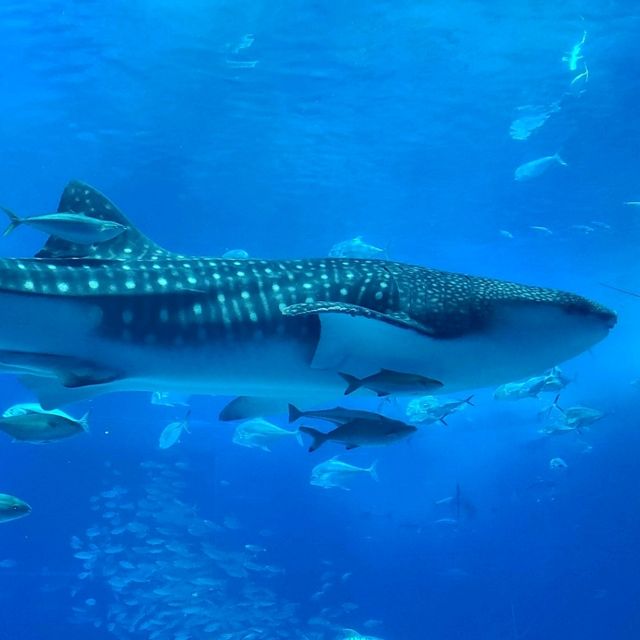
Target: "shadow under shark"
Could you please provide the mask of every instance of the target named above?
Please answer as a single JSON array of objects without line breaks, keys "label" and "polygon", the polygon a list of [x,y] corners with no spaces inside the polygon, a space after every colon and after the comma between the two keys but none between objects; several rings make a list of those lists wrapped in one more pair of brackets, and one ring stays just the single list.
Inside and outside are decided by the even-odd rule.
[{"label": "shadow under shark", "polygon": [[120,390],[166,391],[241,396],[222,411],[223,420],[286,411],[287,402],[313,398],[315,404],[344,395],[345,383],[340,373],[363,378],[383,369],[428,377],[442,383],[439,393],[498,384],[536,374],[582,352],[604,338],[617,321],[614,313],[601,305],[571,293],[379,260],[331,258],[292,260],[234,260],[180,255],[164,250],[142,234],[111,201],[90,186],[74,180],[64,189],[58,210],[120,223],[127,229],[112,240],[94,245],[75,244],[52,236],[34,258],[0,260],[0,370],[21,375],[45,408]]}]

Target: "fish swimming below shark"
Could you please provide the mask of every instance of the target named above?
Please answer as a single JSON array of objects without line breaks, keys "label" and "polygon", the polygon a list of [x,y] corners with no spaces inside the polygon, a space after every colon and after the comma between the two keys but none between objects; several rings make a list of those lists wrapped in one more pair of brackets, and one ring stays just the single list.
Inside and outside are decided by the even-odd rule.
[{"label": "fish swimming below shark", "polygon": [[[289,402],[307,406],[343,396],[345,374],[362,379],[384,370],[437,380],[443,393],[507,382],[543,371],[586,350],[604,338],[617,321],[613,312],[597,303],[571,293],[381,260],[334,258],[283,260],[236,260],[180,255],[163,249],[142,234],[112,202],[88,184],[71,181],[62,194],[59,210],[124,225],[127,229],[110,240],[93,245],[77,244],[52,235],[34,258],[0,258],[0,371],[18,374],[35,391],[42,406],[47,409],[116,390],[162,391],[240,396],[223,411],[225,420],[286,412]],[[360,389],[354,395],[373,395],[372,390]]]}]

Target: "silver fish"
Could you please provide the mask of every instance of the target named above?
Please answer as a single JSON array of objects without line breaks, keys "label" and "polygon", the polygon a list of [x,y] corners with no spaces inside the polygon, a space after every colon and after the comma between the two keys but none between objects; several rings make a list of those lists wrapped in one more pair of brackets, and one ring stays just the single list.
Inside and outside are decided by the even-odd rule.
[{"label": "silver fish", "polygon": [[546,376],[538,376],[522,382],[515,382],[507,383],[498,387],[494,393],[494,398],[498,400],[516,400],[526,398],[537,398],[539,394],[543,391],[546,381]]},{"label": "silver fish", "polygon": [[302,441],[298,431],[289,431],[267,421],[261,418],[255,418],[242,423],[237,426],[234,434],[233,443],[250,448],[258,448],[268,452],[272,451],[269,447],[272,443],[288,437],[295,437],[299,444],[302,445]]},{"label": "silver fish", "polygon": [[26,225],[52,236],[58,237],[73,243],[84,244],[99,244],[113,239],[125,231],[127,226],[114,221],[104,220],[73,212],[62,212],[22,218],[6,207],[0,207],[10,217],[10,222],[2,236],[7,236],[19,226]]},{"label": "silver fish", "polygon": [[520,165],[514,172],[514,179],[517,181],[525,181],[539,176],[546,172],[550,168],[555,165],[567,166],[567,164],[557,153],[550,156],[546,156]]},{"label": "silver fish", "polygon": [[468,405],[473,406],[472,400],[473,395],[461,400],[453,399],[443,399],[433,396],[423,396],[410,401],[406,410],[406,414],[412,424],[428,424],[439,421],[446,425],[445,418],[451,414],[459,411],[463,409]]},{"label": "silver fish", "polygon": [[242,260],[249,259],[250,257],[249,253],[242,249],[232,249],[226,251],[222,255],[222,259],[229,259]]},{"label": "silver fish", "polygon": [[190,410],[182,420],[172,422],[165,427],[161,433],[159,439],[159,449],[167,449],[174,445],[177,442],[184,431],[188,431],[188,422],[190,415]]},{"label": "silver fish", "polygon": [[381,258],[385,256],[386,252],[385,250],[370,244],[364,242],[362,236],[357,236],[350,240],[340,242],[334,245],[329,252],[329,257],[344,258]]},{"label": "silver fish", "polygon": [[23,501],[11,495],[0,493],[0,522],[5,522],[23,517],[27,515],[31,512],[31,507]]},{"label": "silver fish", "polygon": [[56,409],[47,411],[43,409],[37,404],[26,403],[12,406],[4,412],[0,420],[0,430],[11,436],[17,441],[29,442],[35,444],[47,443],[69,438],[88,431],[88,414],[77,420],[65,412]]},{"label": "silver fish", "polygon": [[340,488],[345,490],[349,490],[345,483],[349,479],[355,476],[365,474],[377,481],[379,480],[377,473],[377,461],[373,463],[370,467],[364,468],[349,464],[339,460],[337,456],[315,466],[312,470],[310,484],[324,488]]}]

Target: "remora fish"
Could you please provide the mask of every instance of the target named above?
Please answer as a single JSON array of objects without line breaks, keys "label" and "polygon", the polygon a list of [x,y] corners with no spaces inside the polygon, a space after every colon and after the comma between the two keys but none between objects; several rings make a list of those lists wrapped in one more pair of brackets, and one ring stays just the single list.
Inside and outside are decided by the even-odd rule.
[{"label": "remora fish", "polygon": [[377,419],[381,415],[370,411],[345,408],[339,406],[332,409],[302,411],[292,404],[289,404],[289,422],[291,423],[301,418],[312,418],[331,422],[335,424],[340,425],[355,419]]},{"label": "remora fish", "polygon": [[[615,324],[616,314],[599,304],[570,293],[379,260],[356,259],[232,260],[177,255],[161,248],[139,232],[109,199],[84,183],[71,182],[64,191],[58,210],[66,212],[92,211],[94,216],[124,225],[128,229],[108,242],[87,246],[51,236],[35,258],[0,259],[0,359],[3,371],[21,374],[45,408],[117,390],[165,391],[229,395],[261,399],[263,416],[269,407],[286,413],[287,400],[313,397],[317,403],[344,393],[342,372],[362,379],[383,369],[439,380],[444,392],[493,385],[529,376],[576,355],[603,339]],[[245,418],[251,415],[251,402],[245,402]]]},{"label": "remora fish", "polygon": [[13,496],[6,494],[0,493],[0,522],[5,522],[23,517],[27,515],[31,512],[31,508],[28,504]]},{"label": "remora fish", "polygon": [[334,441],[345,444],[347,450],[362,446],[375,446],[386,445],[406,437],[417,431],[417,427],[379,415],[374,419],[354,419],[337,427],[329,433],[324,433],[311,427],[301,426],[299,431],[312,437],[313,441],[309,449],[311,453],[328,441]]},{"label": "remora fish", "polygon": [[82,212],[61,212],[23,218],[18,217],[14,212],[5,207],[0,207],[10,217],[10,223],[2,235],[7,237],[17,226],[26,225],[50,235],[58,237],[70,242],[85,244],[103,243],[114,238],[126,230],[126,226],[118,222],[91,217]]},{"label": "remora fish", "polygon": [[442,382],[420,375],[403,373],[386,369],[381,369],[378,373],[359,379],[352,375],[341,372],[340,375],[347,383],[347,387],[344,394],[348,395],[361,388],[365,388],[373,391],[380,397],[395,394],[420,394],[443,386]]}]

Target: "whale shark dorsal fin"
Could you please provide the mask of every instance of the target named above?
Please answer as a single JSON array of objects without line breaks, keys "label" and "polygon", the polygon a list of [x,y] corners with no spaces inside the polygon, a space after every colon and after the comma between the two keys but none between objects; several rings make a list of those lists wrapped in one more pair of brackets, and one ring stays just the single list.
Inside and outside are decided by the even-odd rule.
[{"label": "whale shark dorsal fin", "polygon": [[55,236],[50,236],[41,250],[36,254],[37,258],[53,259],[60,258],[123,259],[159,259],[167,257],[177,257],[177,254],[169,252],[159,246],[139,231],[118,207],[99,191],[89,185],[79,181],[72,181],[64,188],[58,208],[58,213],[75,213],[99,219],[120,223],[126,227],[126,231],[107,241],[90,245],[73,243]]}]

